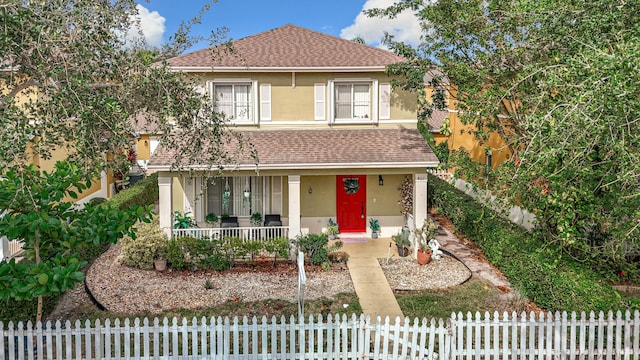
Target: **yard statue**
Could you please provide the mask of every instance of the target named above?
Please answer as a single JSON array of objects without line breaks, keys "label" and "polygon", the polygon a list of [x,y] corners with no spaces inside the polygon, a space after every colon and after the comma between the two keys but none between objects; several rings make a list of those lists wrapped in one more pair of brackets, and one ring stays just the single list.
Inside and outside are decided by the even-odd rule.
[{"label": "yard statue", "polygon": [[441,245],[439,243],[436,239],[431,239],[428,244],[432,251],[432,258],[437,260],[441,260],[441,255],[444,251],[440,250]]}]

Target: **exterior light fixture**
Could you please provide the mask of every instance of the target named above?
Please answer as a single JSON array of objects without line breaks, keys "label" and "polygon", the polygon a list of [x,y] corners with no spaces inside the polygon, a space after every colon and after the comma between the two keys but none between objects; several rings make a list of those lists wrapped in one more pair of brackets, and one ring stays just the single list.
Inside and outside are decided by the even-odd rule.
[{"label": "exterior light fixture", "polygon": [[312,194],[313,190],[311,186],[309,186],[308,190],[308,194]]},{"label": "exterior light fixture", "polygon": [[384,185],[384,181],[382,175],[379,175],[378,180],[378,182],[379,186],[383,186]]}]

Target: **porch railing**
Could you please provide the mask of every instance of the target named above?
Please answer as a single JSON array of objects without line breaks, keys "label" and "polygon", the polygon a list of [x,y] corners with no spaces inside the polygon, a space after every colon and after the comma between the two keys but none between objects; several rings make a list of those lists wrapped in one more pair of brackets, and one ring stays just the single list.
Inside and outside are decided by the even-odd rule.
[{"label": "porch railing", "polygon": [[241,227],[219,228],[199,228],[173,229],[173,237],[178,237],[187,236],[201,239],[205,238],[218,240],[227,237],[237,237],[244,241],[263,240],[274,238],[288,238],[289,232],[289,228],[286,226],[270,226],[266,227]]}]

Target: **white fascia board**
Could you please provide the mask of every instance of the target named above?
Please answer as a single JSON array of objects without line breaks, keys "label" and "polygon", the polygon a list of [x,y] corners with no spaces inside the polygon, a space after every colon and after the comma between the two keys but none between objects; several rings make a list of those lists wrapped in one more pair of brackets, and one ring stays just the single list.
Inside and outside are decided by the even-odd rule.
[{"label": "white fascia board", "polygon": [[[304,170],[327,169],[350,169],[354,168],[367,169],[380,169],[420,168],[438,167],[440,161],[427,161],[425,162],[416,162],[372,163],[318,163],[296,164],[258,164],[257,170]],[[241,165],[230,165],[222,169],[237,171],[242,170],[256,170],[255,164],[245,164]],[[148,166],[148,170],[166,171],[170,171],[172,166],[166,165],[157,165],[155,166]],[[194,165],[186,168],[192,170],[209,170],[211,167]]]},{"label": "white fascia board", "polygon": [[201,66],[176,66],[169,68],[173,71],[200,73],[221,72],[383,72],[387,66],[365,66],[343,67],[223,67]]}]

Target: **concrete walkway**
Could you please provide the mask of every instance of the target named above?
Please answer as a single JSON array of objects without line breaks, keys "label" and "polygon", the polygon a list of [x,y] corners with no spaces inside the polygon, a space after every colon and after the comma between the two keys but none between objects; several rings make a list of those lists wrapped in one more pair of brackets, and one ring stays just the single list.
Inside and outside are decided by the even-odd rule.
[{"label": "concrete walkway", "polygon": [[[341,250],[349,253],[348,267],[363,313],[374,319],[379,316],[383,319],[388,316],[392,322],[397,317],[404,318],[401,310],[378,262],[377,258],[386,258],[389,254],[393,257],[398,257],[395,245],[390,238],[379,238],[374,240],[370,239],[365,243],[345,243]],[[440,234],[436,238],[443,248],[455,256],[471,270],[473,276],[503,290],[508,289],[510,285],[507,279],[496,270],[483,256],[480,251],[473,246],[460,239],[445,229],[441,229]]]},{"label": "concrete walkway", "polygon": [[[370,239],[365,243],[345,243],[341,250],[347,252],[350,256],[347,265],[361,306],[364,314],[369,316],[374,320],[378,315],[383,319],[388,316],[393,323],[397,317],[404,319],[403,314],[388,283],[380,265],[377,259],[387,257],[391,240],[388,238],[379,238],[374,240]],[[397,257],[398,255],[394,244],[391,250],[391,254]]]}]

